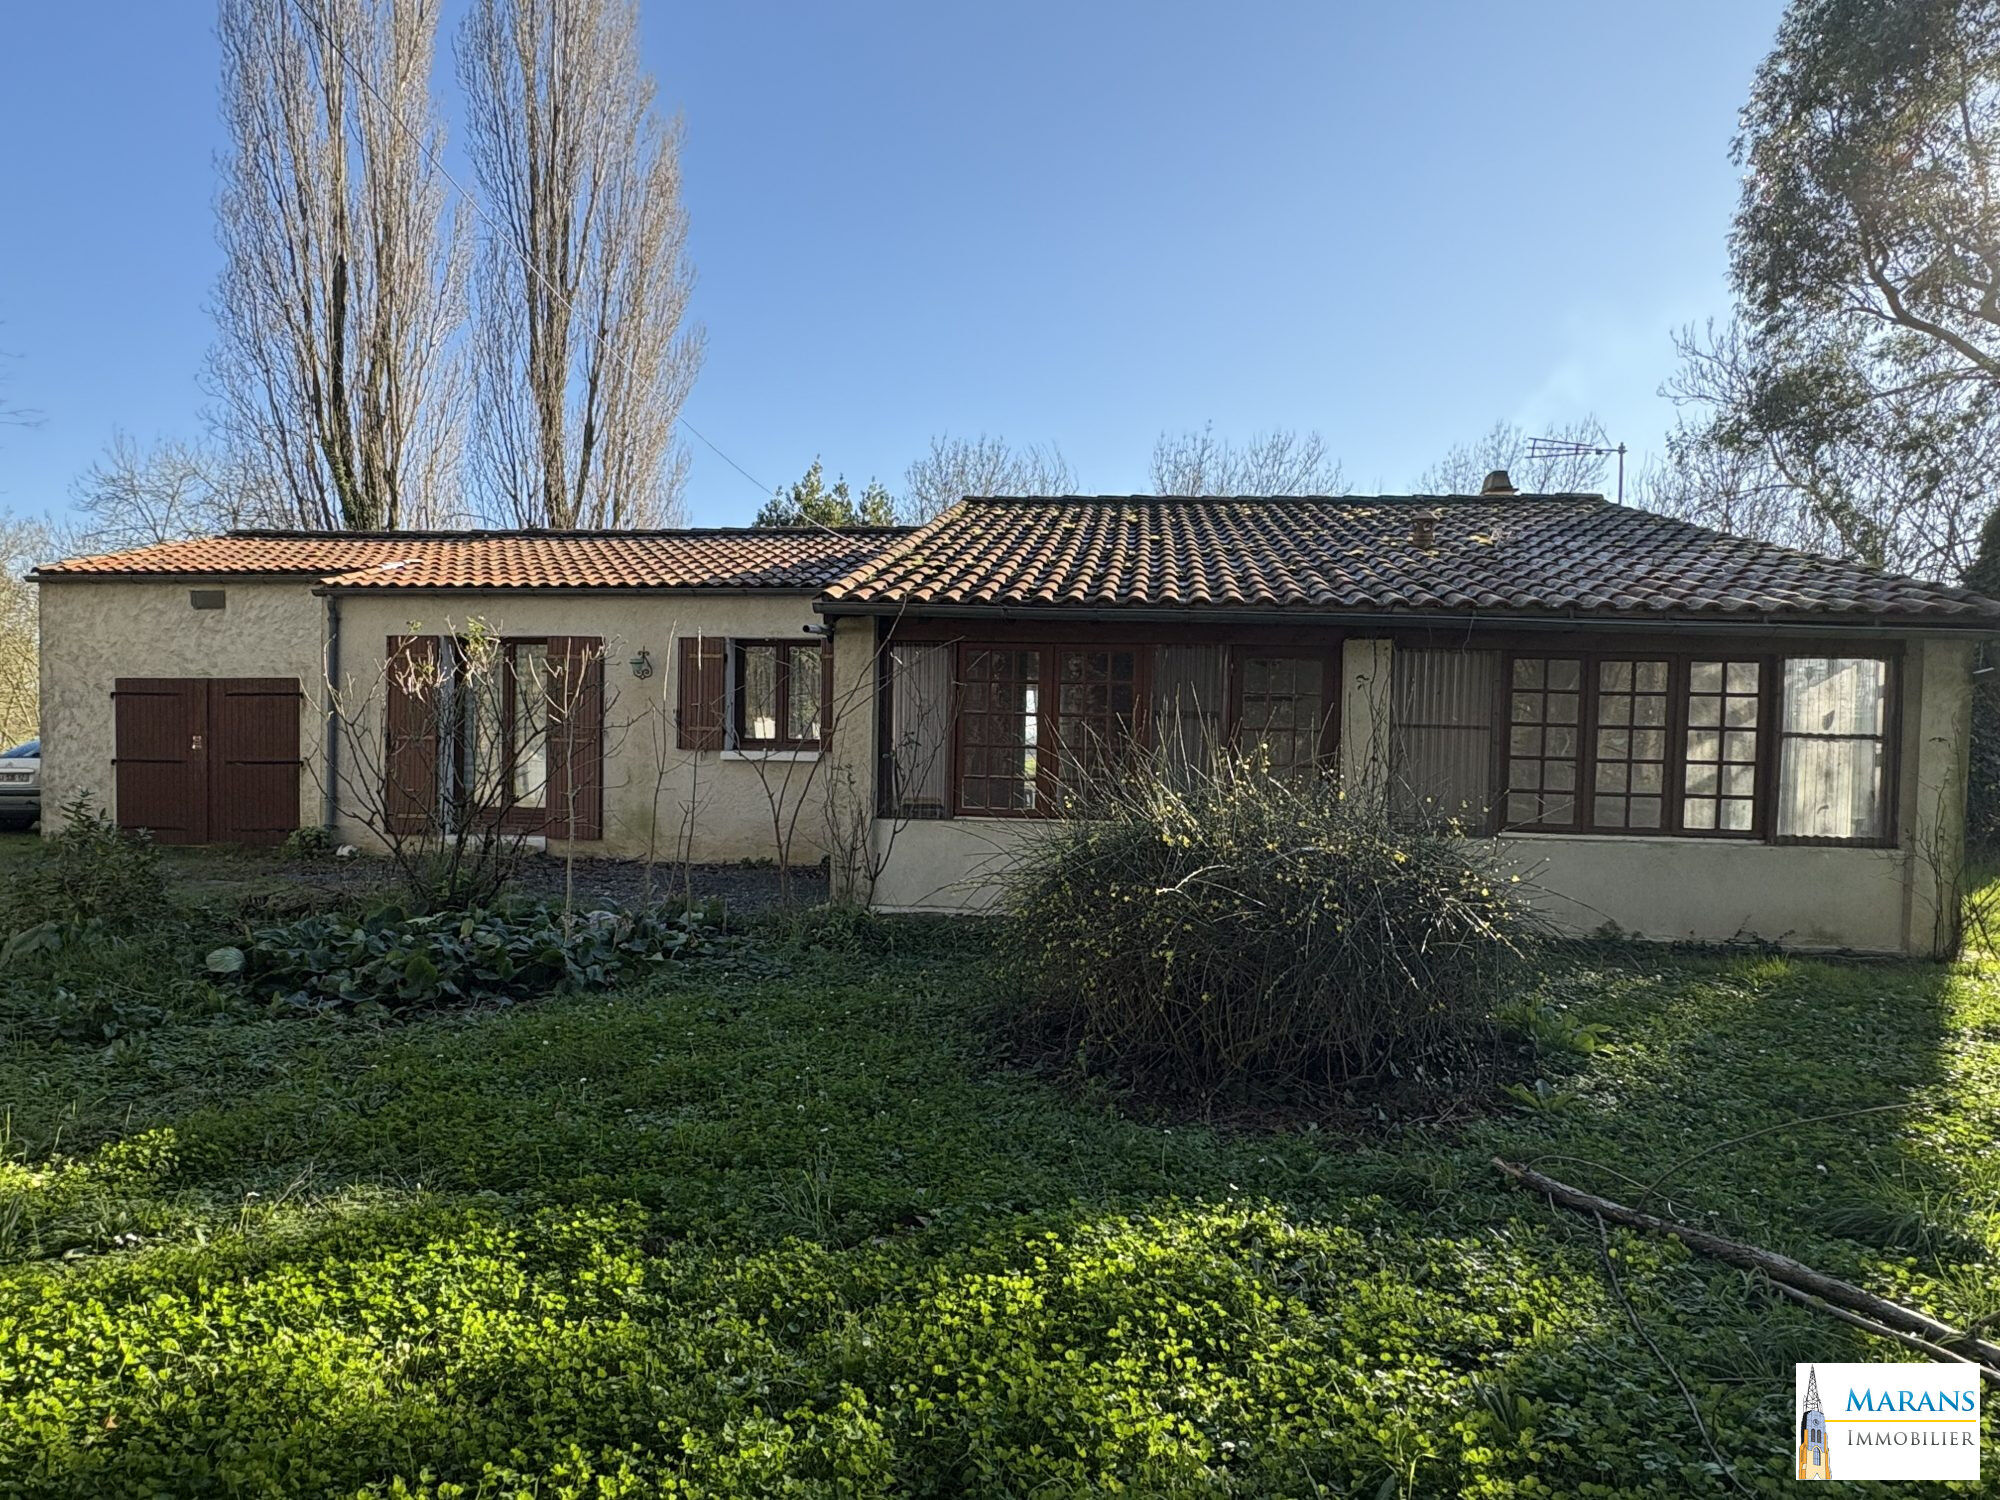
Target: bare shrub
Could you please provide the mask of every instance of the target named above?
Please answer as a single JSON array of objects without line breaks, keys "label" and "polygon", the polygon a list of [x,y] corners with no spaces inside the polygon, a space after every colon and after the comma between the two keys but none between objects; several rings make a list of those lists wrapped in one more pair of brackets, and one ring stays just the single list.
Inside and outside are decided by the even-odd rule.
[{"label": "bare shrub", "polygon": [[1486,846],[1461,839],[1450,825],[1394,827],[1372,800],[1348,799],[1331,779],[1284,779],[1253,763],[1234,762],[1207,771],[1136,766],[1096,783],[1029,843],[1010,883],[1016,974],[1029,1020],[1047,1036],[1134,1081],[1205,1093],[1242,1086],[1353,1083],[1446,1074],[1475,1057],[1495,1003],[1507,994],[1535,933],[1520,886],[1496,867]]}]

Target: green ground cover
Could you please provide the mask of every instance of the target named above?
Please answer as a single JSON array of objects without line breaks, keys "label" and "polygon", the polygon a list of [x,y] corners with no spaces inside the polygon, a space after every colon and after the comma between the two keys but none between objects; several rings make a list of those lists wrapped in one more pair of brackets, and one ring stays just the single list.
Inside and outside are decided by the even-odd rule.
[{"label": "green ground cover", "polygon": [[[1771,1297],[1735,1270],[1614,1230],[1608,1250],[1634,1314],[1693,1395],[1710,1440],[1613,1293],[1595,1226],[1504,1185],[1487,1161],[1496,1152],[1626,1201],[1678,1157],[1770,1125],[1784,1128],[1690,1162],[1662,1189],[1672,1210],[1966,1323],[2000,1310],[2000,979],[1979,965],[1855,964],[1606,947],[1556,960],[1540,986],[1552,1033],[1595,1027],[1596,1051],[1549,1051],[1520,1090],[1441,1125],[1244,1129],[1150,1122],[1114,1096],[1011,1067],[988,1026],[987,938],[905,923],[863,923],[831,947],[778,937],[608,993],[413,1020],[199,1015],[87,1045],[0,1027],[0,1495],[1545,1495],[1789,1493],[1792,1361],[1898,1358],[1898,1351]],[[1811,1117],[1886,1104],[1908,1108],[1813,1123]]]}]

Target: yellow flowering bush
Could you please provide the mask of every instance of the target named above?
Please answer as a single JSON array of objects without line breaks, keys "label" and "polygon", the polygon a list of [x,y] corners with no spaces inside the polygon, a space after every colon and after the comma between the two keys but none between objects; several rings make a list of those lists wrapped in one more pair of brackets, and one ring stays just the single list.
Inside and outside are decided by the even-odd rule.
[{"label": "yellow flowering bush", "polygon": [[1201,1091],[1291,1083],[1347,1085],[1449,1075],[1477,1055],[1495,1004],[1505,997],[1535,936],[1521,885],[1493,867],[1492,847],[1447,824],[1393,826],[1372,797],[1347,796],[1333,779],[1280,777],[1254,763],[1233,762],[1202,774],[1139,764],[1091,789],[1032,841],[1010,881],[1015,981],[1030,1022],[1064,1047],[1132,1079]]}]

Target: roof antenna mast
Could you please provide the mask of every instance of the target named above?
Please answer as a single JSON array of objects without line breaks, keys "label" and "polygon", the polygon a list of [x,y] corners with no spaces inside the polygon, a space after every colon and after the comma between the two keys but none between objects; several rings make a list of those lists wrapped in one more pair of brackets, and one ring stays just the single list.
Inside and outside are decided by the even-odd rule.
[{"label": "roof antenna mast", "polygon": [[1622,442],[1614,446],[1606,446],[1548,437],[1535,437],[1528,440],[1526,454],[1529,459],[1540,460],[1579,456],[1615,456],[1617,460],[1617,502],[1622,505],[1625,497],[1625,461],[1628,447]]}]

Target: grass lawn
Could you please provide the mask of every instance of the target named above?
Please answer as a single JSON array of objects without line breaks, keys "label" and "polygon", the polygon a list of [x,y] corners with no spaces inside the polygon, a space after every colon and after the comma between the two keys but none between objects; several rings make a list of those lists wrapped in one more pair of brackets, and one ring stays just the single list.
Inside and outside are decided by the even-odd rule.
[{"label": "grass lawn", "polygon": [[[176,1024],[95,1047],[0,1036],[0,1495],[1072,1495],[1088,1493],[1380,1496],[1790,1493],[1792,1363],[1901,1357],[1676,1246],[1614,1231],[1608,1241],[1624,1295],[1690,1391],[1732,1479],[1720,1475],[1676,1385],[1611,1292],[1595,1226],[1502,1184],[1487,1162],[1497,1152],[1627,1201],[1677,1157],[1768,1125],[1802,1122],[1690,1163],[1665,1188],[1672,1210],[1963,1322],[2000,1310],[2000,982],[1967,966],[1867,965],[1604,949],[1552,970],[1547,998],[1607,1043],[1542,1065],[1545,1088],[1462,1124],[1352,1136],[1160,1126],[995,1060],[976,1010],[987,960],[976,936],[889,923],[846,951],[776,946],[733,968],[685,967],[636,990],[382,1027],[339,1017]],[[1893,1102],[1913,1107],[1816,1125],[1808,1117]]]}]

